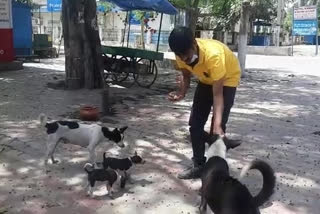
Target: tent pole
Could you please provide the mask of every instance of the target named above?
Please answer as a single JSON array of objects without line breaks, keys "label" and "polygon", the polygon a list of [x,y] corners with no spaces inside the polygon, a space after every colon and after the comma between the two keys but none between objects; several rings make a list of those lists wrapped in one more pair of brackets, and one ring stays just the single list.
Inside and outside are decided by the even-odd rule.
[{"label": "tent pole", "polygon": [[127,41],[127,47],[129,47],[129,42],[130,34],[131,24],[130,20],[131,22],[131,17],[132,11],[130,11],[129,14],[128,22],[129,22],[128,34]]},{"label": "tent pole", "polygon": [[161,33],[162,23],[163,17],[163,13],[161,13],[160,25],[159,30],[158,36],[157,47],[156,52],[160,51],[159,50],[160,37]]},{"label": "tent pole", "polygon": [[128,20],[128,12],[127,10],[126,16],[124,30],[122,41],[122,48],[124,45],[125,37],[126,33],[126,29]]}]

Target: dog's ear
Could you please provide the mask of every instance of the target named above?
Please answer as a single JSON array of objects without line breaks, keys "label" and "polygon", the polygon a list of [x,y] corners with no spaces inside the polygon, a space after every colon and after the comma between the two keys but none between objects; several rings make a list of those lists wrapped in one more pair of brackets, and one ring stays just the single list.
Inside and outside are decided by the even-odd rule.
[{"label": "dog's ear", "polygon": [[106,152],[104,152],[103,155],[103,159],[106,159]]},{"label": "dog's ear", "polygon": [[128,127],[129,126],[124,126],[126,127],[123,127],[119,129],[120,133],[123,133]]},{"label": "dog's ear", "polygon": [[137,151],[135,151],[134,156],[138,156]]}]

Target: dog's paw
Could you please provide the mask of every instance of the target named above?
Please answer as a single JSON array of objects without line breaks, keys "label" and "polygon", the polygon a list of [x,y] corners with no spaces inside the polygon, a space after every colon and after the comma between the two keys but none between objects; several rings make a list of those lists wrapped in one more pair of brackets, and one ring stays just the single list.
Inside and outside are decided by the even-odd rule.
[{"label": "dog's paw", "polygon": [[54,160],[53,159],[52,164],[58,164],[60,162],[58,160]]}]

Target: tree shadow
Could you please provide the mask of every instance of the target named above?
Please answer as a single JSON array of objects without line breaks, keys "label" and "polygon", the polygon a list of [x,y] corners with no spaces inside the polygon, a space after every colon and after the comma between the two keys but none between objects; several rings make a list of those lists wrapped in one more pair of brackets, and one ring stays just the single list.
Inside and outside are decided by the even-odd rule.
[{"label": "tree shadow", "polygon": [[[58,165],[50,165],[52,172],[46,175],[43,170],[43,155],[45,151],[45,135],[37,125],[37,117],[42,111],[53,119],[60,119],[64,113],[75,111],[82,104],[91,104],[100,106],[100,90],[90,90],[69,91],[48,89],[45,84],[58,73],[63,78],[59,70],[27,69],[22,73],[9,73],[3,78],[10,79],[10,83],[5,81],[0,86],[5,88],[0,95],[8,95],[2,103],[6,110],[1,109],[0,126],[0,149],[5,148],[0,154],[0,175],[2,182],[0,186],[0,204],[13,212],[45,213],[53,210],[72,206],[77,210],[85,210],[89,213],[95,213],[97,209],[106,209],[111,213],[119,210],[133,207],[143,213],[149,210],[170,210],[176,207],[182,211],[196,212],[196,205],[199,199],[197,191],[201,182],[179,180],[176,175],[189,163],[192,154],[188,136],[188,120],[195,82],[192,82],[192,89],[183,102],[170,104],[165,95],[175,87],[175,73],[161,76],[151,89],[114,87],[110,89],[116,114],[105,118],[103,124],[111,127],[123,125],[129,125],[126,135],[126,146],[122,151],[109,143],[101,144],[97,149],[97,156],[101,162],[103,152],[107,151],[109,155],[124,157],[132,155],[136,149],[146,161],[146,164],[136,167],[132,175],[136,182],[128,187],[112,202],[106,198],[96,200],[85,197],[84,184],[87,177],[82,167],[88,159],[87,150],[76,146],[60,144],[55,154],[62,162]],[[262,70],[249,70],[248,76],[238,89],[236,101],[229,121],[228,132],[241,137],[243,144],[228,154],[228,160],[231,170],[231,174],[237,177],[242,167],[253,159],[257,158],[268,161],[277,173],[277,188],[272,200],[272,205],[266,204],[261,213],[317,213],[319,206],[314,199],[319,197],[319,151],[318,136],[311,133],[319,131],[319,91],[317,87],[320,82],[320,78],[316,76],[306,76],[292,75],[284,71]],[[243,180],[253,194],[260,190],[263,178],[257,173],[251,172]],[[14,90],[19,96],[9,92]]]}]

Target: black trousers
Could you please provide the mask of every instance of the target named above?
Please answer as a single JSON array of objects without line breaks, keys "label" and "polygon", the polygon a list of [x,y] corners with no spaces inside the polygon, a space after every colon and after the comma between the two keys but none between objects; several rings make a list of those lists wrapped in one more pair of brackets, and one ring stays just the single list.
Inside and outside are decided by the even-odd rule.
[{"label": "black trousers", "polygon": [[[190,116],[189,122],[193,153],[193,161],[198,164],[203,164],[206,160],[205,155],[205,142],[208,135],[204,130],[204,128],[213,105],[213,90],[211,85],[207,85],[199,82],[196,89],[194,96],[192,110]],[[226,124],[227,124],[231,108],[234,102],[236,91],[236,87],[230,87],[224,86],[223,90],[224,106],[224,110],[222,119],[222,123],[221,125],[224,132],[226,132]]]}]

